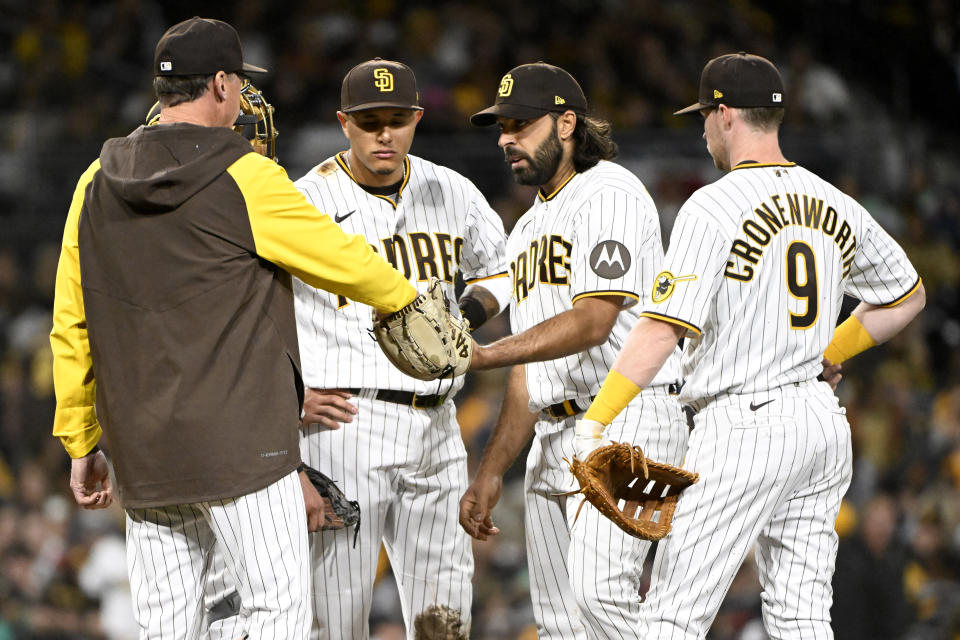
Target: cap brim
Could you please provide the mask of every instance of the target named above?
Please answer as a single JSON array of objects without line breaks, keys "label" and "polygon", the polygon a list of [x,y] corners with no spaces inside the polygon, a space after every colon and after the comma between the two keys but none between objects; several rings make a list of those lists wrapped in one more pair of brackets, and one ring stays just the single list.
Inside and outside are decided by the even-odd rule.
[{"label": "cap brim", "polygon": [[673,115],[679,115],[688,113],[697,112],[707,108],[711,108],[715,105],[705,104],[699,102],[691,105],[680,110],[675,111]]},{"label": "cap brim", "polygon": [[470,117],[470,121],[474,126],[483,127],[492,125],[496,123],[498,117],[508,118],[520,120],[526,120],[540,117],[548,112],[548,110],[534,107],[504,103],[500,103],[479,112]]},{"label": "cap brim", "polygon": [[423,107],[417,105],[403,104],[387,101],[389,102],[373,102],[356,105],[346,109],[341,109],[341,112],[346,113],[353,113],[358,111],[381,108],[392,108],[414,110],[423,110]]},{"label": "cap brim", "polygon": [[266,69],[244,62],[242,69],[244,72],[263,73],[269,73]]}]

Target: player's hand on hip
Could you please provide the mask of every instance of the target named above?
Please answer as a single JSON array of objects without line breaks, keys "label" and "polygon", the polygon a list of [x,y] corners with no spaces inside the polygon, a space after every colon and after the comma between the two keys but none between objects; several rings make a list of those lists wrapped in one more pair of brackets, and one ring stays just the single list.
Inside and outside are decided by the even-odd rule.
[{"label": "player's hand on hip", "polygon": [[339,429],[342,423],[349,423],[353,421],[353,417],[358,411],[357,407],[347,401],[353,396],[349,392],[337,389],[322,389],[306,388],[304,397],[303,414],[301,421],[302,425],[317,424],[332,430]]},{"label": "player's hand on hip", "polygon": [[298,474],[303,493],[306,510],[307,526],[309,532],[319,531],[325,520],[326,502],[311,482],[305,472],[300,472]]},{"label": "player's hand on hip", "polygon": [[599,422],[592,420],[580,419],[576,421],[574,441],[574,453],[579,460],[584,460],[594,451],[598,448],[608,443],[604,436],[605,426]]},{"label": "player's hand on hip", "polygon": [[74,458],[71,465],[70,488],[78,505],[86,509],[101,509],[109,506],[113,500],[113,489],[110,474],[109,465],[102,451],[98,450],[82,458]]},{"label": "player's hand on hip", "polygon": [[489,536],[496,535],[501,532],[494,524],[492,518],[492,510],[498,501],[502,491],[502,476],[491,474],[480,473],[471,484],[461,498],[460,503],[459,522],[467,533],[478,540],[487,540]]},{"label": "player's hand on hip", "polygon": [[841,364],[832,364],[828,359],[824,358],[822,361],[823,371],[820,376],[822,379],[830,385],[831,389],[836,390],[842,378],[841,372],[842,366]]}]

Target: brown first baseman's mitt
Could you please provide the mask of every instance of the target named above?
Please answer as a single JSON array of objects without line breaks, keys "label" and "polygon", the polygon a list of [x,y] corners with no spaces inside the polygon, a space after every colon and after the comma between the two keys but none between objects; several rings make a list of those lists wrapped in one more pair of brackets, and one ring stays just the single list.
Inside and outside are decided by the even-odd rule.
[{"label": "brown first baseman's mitt", "polygon": [[605,516],[630,535],[647,540],[660,540],[669,533],[678,497],[684,489],[698,481],[699,475],[671,465],[647,460],[639,446],[616,442],[594,450],[584,461],[575,456],[569,462],[570,470],[577,479],[581,489],[561,495],[583,494],[585,498],[577,512],[577,517],[586,501],[590,502]]},{"label": "brown first baseman's mitt", "polygon": [[374,312],[372,335],[388,359],[402,372],[420,380],[433,380],[449,375],[460,375],[466,372],[472,356],[473,343],[466,320],[459,320],[451,316],[441,283],[437,278],[432,278],[426,293],[418,295],[416,299],[403,308],[387,316],[379,317]]}]

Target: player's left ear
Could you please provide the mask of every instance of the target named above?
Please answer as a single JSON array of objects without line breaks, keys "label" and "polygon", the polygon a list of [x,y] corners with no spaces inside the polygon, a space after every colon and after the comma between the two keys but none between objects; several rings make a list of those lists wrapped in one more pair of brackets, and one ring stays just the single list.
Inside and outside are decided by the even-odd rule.
[{"label": "player's left ear", "polygon": [[414,115],[414,120],[415,124],[419,122],[423,116],[424,112],[425,111],[421,109],[419,110],[415,110]]},{"label": "player's left ear", "polygon": [[560,140],[564,141],[571,138],[576,127],[577,117],[575,113],[571,110],[567,110],[557,118],[557,132]]}]

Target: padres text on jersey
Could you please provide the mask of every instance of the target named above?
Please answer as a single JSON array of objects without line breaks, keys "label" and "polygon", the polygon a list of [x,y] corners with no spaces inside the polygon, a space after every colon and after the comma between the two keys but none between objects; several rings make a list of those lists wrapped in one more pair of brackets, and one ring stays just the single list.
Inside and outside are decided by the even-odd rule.
[{"label": "padres text on jersey", "polygon": [[[512,331],[519,332],[572,308],[577,299],[592,296],[622,296],[623,306],[607,341],[586,351],[550,361],[525,364],[531,409],[535,411],[568,399],[588,399],[596,393],[637,317],[636,301],[648,296],[663,253],[659,222],[654,203],[638,178],[622,166],[602,160],[595,167],[574,176],[549,196],[539,194],[533,205],[516,224],[508,239],[507,250],[514,302],[510,308]],[[679,380],[678,359],[672,355],[653,384],[667,384]]]},{"label": "padres text on jersey", "polygon": [[[313,205],[331,214],[347,234],[358,234],[422,291],[433,276],[444,282],[447,299],[454,300],[454,280],[459,270],[468,284],[491,278],[507,277],[504,261],[505,234],[499,217],[475,186],[461,174],[409,154],[405,160],[405,176],[395,196],[372,195],[355,181],[341,153],[320,164],[294,183]],[[440,394],[459,389],[463,380],[445,380],[440,383],[420,381],[403,374],[392,365],[368,335],[371,309],[294,280],[298,332],[305,384],[318,388],[354,388],[404,390],[424,394]],[[451,313],[460,313],[454,304]]]}]

